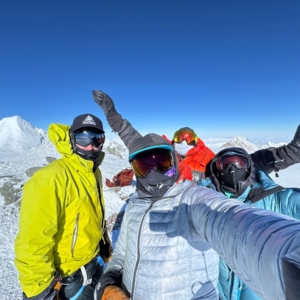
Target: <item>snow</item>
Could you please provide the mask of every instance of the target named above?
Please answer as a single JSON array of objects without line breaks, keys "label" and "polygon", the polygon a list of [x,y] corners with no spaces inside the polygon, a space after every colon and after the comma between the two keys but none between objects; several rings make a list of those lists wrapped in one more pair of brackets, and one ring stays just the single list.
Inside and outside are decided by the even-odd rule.
[{"label": "snow", "polygon": [[[17,272],[14,263],[14,240],[18,230],[19,210],[19,205],[21,194],[21,186],[30,178],[27,174],[30,168],[38,167],[42,167],[48,164],[51,157],[57,159],[61,157],[47,138],[47,133],[40,129],[34,127],[20,117],[16,116],[9,118],[5,118],[0,121],[0,224],[0,280],[1,300],[13,300],[22,299],[22,293],[19,285]],[[122,169],[130,166],[127,159],[128,152],[121,140],[117,138],[105,141],[104,150],[106,153],[104,161],[100,167],[103,177],[103,182],[106,210],[106,219],[115,220],[116,214],[122,210],[126,200],[135,189],[134,185],[125,187],[121,188],[107,188],[105,184],[105,178],[111,179]],[[270,175],[275,181],[283,186],[290,187],[295,187],[300,186],[300,163],[285,170],[279,172],[280,177],[275,177],[275,173]],[[245,138],[241,137],[237,137],[232,140],[222,138],[218,139],[210,139],[204,140],[205,144],[209,147],[216,153],[223,148],[225,143],[235,143],[234,146],[241,147],[239,140],[243,142],[243,145],[255,150],[258,146],[252,143]],[[5,204],[5,198],[1,193],[1,188],[10,183],[15,191],[16,202],[9,204]],[[272,146],[278,146],[278,144],[272,144]],[[261,149],[266,145],[260,145]]]},{"label": "snow", "polygon": [[3,118],[0,122],[0,148],[6,148],[12,150],[24,150],[40,144],[42,140],[46,137],[46,132],[40,129],[34,127],[26,121],[22,119],[22,118],[18,116],[7,118]]}]

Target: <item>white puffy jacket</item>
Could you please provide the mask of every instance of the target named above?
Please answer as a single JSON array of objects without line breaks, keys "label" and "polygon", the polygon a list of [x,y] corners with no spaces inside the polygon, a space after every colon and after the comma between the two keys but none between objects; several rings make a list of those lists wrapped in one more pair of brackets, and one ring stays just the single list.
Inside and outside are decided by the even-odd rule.
[{"label": "white puffy jacket", "polygon": [[[217,289],[219,254],[242,280],[263,299],[281,300],[286,299],[286,294],[281,267],[281,257],[289,255],[300,247],[300,240],[297,234],[300,229],[300,223],[292,218],[249,206],[233,199],[229,199],[223,195],[210,189],[200,187],[189,181],[185,181],[172,186],[162,199],[154,202],[147,199],[139,199],[136,192],[132,197],[126,209],[119,237],[111,260],[105,272],[123,270],[122,287],[131,294],[131,299],[140,300],[157,300],[218,299],[218,293]],[[299,265],[299,255],[290,259]]]}]

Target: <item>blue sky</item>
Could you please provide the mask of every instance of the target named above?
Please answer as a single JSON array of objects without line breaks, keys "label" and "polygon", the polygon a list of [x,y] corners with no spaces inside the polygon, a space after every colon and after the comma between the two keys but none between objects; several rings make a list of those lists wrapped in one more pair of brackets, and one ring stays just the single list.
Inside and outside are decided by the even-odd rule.
[{"label": "blue sky", "polygon": [[100,109],[92,99],[91,93],[92,89],[101,89],[112,97],[119,112],[144,134],[149,132],[164,133],[171,138],[174,131],[181,127],[188,126],[194,129],[200,138],[242,136],[254,140],[263,137],[275,137],[292,136],[299,122],[300,91],[300,1],[264,1],[198,0],[186,1],[170,0],[133,1],[129,0],[99,1],[57,1],[30,1],[0,0],[0,93],[1,101],[0,118],[19,115],[34,126],[45,129],[53,122],[70,124],[75,116],[84,113],[94,113],[103,120],[108,137],[113,136]]}]

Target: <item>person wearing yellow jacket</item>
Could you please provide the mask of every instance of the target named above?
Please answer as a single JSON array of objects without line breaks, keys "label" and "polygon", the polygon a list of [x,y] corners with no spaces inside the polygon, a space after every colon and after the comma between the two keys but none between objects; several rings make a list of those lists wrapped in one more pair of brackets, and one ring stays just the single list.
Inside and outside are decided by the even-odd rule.
[{"label": "person wearing yellow jacket", "polygon": [[61,299],[75,299],[80,300],[93,299],[94,288],[103,271],[103,257],[109,257],[110,242],[105,238],[105,215],[101,173],[99,167],[104,157],[102,149],[105,140],[105,136],[101,120],[91,114],[84,114],[75,118],[71,126],[53,123],[49,126],[48,137],[62,157],[36,172],[26,183],[24,187],[20,212],[19,231],[15,240],[15,264],[18,270],[20,284],[23,291],[23,299],[53,299],[54,294],[58,294]]}]

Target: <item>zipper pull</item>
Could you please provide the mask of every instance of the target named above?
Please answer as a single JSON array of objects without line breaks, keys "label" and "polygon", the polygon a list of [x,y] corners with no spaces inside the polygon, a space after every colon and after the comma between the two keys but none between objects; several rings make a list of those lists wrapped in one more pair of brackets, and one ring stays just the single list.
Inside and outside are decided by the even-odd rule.
[{"label": "zipper pull", "polygon": [[232,277],[232,270],[230,270],[229,273],[227,281],[231,281]]}]

